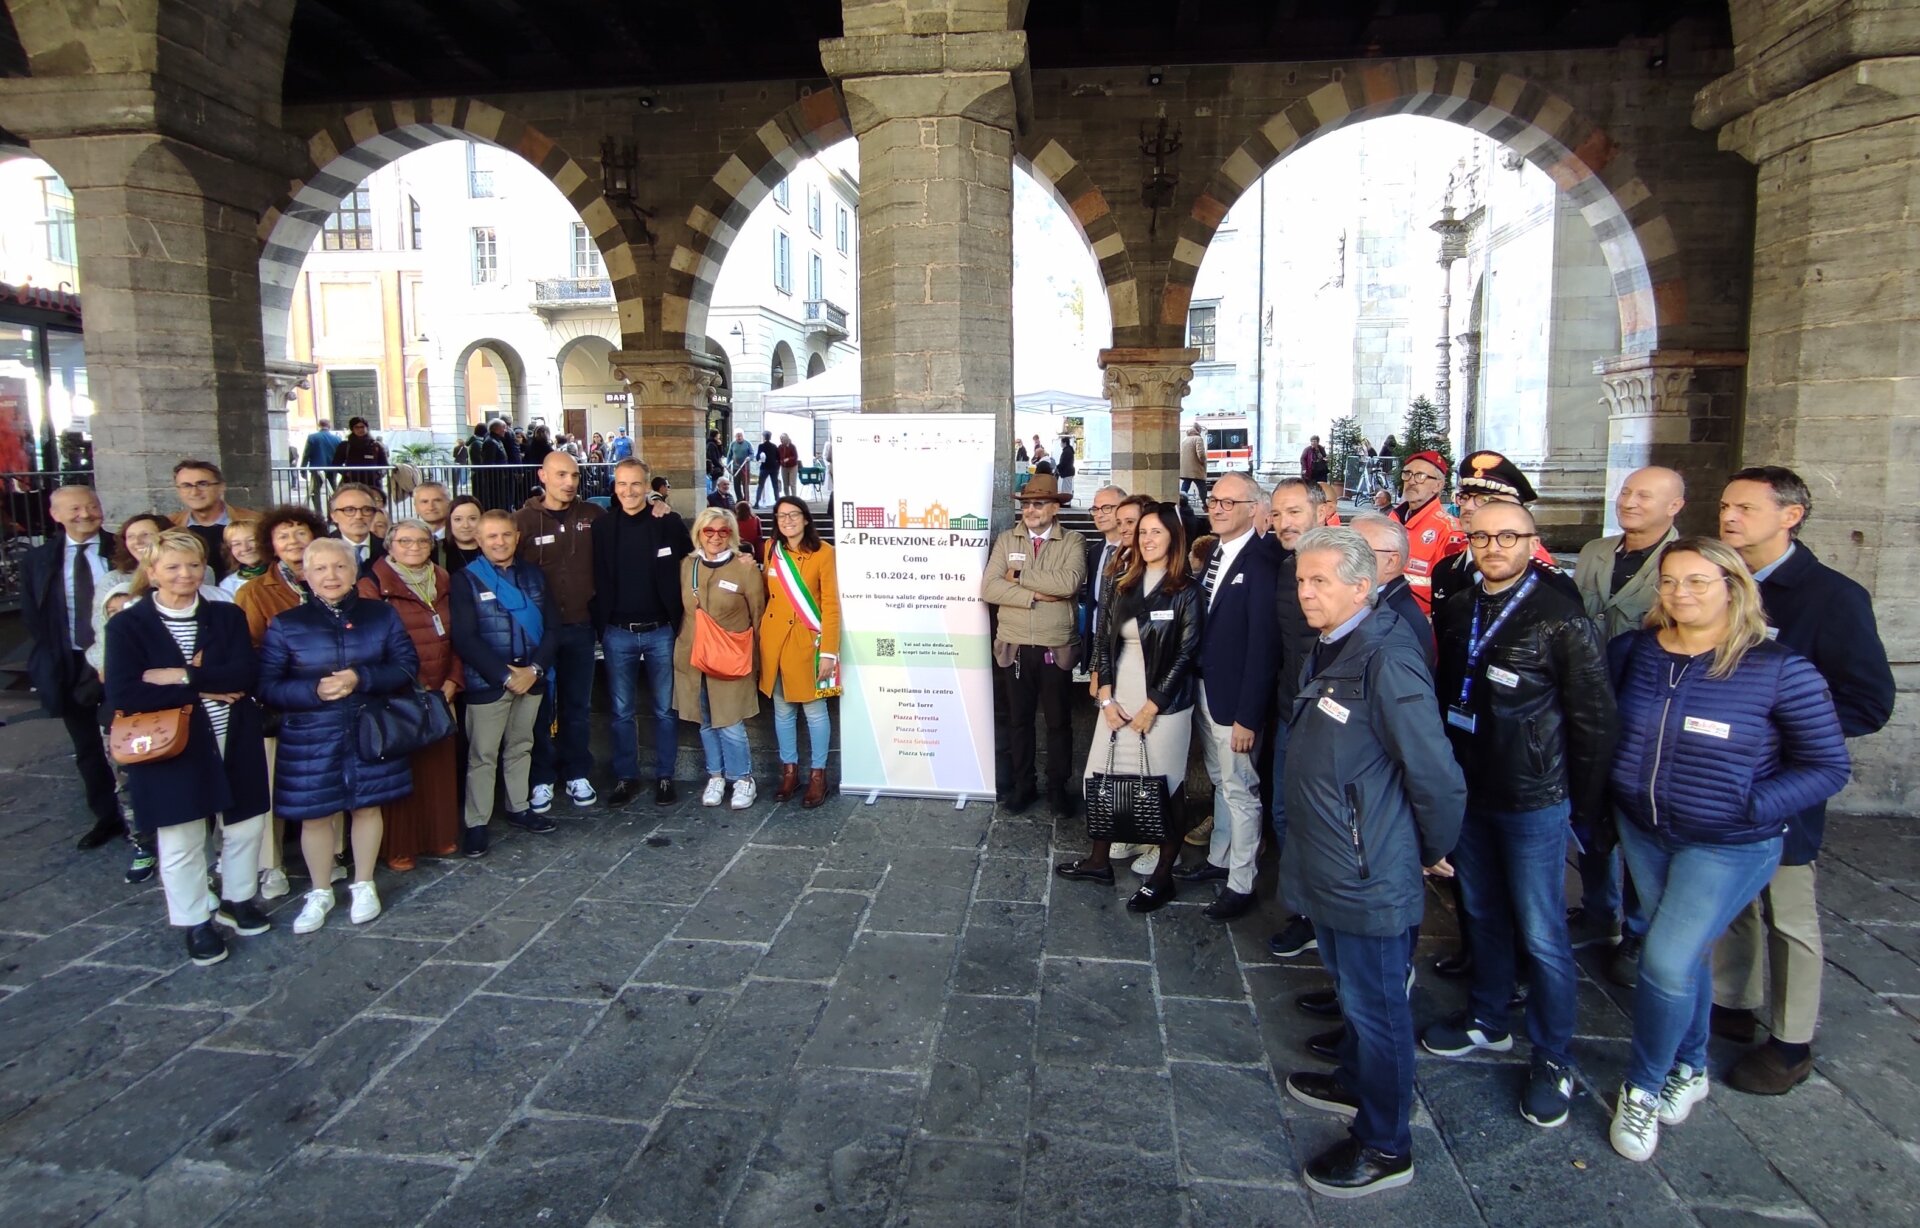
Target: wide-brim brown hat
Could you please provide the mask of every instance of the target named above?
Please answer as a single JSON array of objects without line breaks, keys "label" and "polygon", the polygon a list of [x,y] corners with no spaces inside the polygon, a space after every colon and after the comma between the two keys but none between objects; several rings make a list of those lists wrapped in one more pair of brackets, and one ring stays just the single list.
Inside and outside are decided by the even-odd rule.
[{"label": "wide-brim brown hat", "polygon": [[1014,501],[1019,502],[1052,502],[1062,504],[1067,503],[1071,497],[1060,494],[1055,476],[1050,474],[1038,474],[1031,477],[1024,487],[1014,494]]}]

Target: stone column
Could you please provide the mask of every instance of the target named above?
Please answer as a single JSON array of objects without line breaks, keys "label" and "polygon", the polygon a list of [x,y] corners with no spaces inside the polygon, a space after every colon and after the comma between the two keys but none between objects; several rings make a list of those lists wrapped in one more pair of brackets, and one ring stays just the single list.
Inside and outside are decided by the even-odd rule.
[{"label": "stone column", "polygon": [[[1012,156],[1022,99],[1026,92],[1025,33],[1008,29],[1008,5],[982,5],[961,0],[843,0],[845,37],[822,42],[824,68],[842,87],[860,150],[860,329],[863,410],[870,413],[991,412],[997,416],[996,461],[1012,452]],[[996,463],[996,505],[1005,503],[1009,482],[1007,466]]]},{"label": "stone column", "polygon": [[634,456],[648,463],[654,476],[666,476],[671,483],[673,508],[690,519],[705,503],[705,466],[703,441],[710,394],[720,381],[719,372],[708,357],[681,350],[663,351],[615,351],[608,356],[614,376],[627,385],[634,428]]},{"label": "stone column", "polygon": [[270,358],[266,361],[267,377],[266,402],[266,446],[270,468],[287,466],[289,462],[289,447],[299,448],[305,440],[297,444],[290,438],[288,428],[288,405],[298,389],[311,388],[311,376],[320,369],[316,364],[287,359]]},{"label": "stone column", "polygon": [[1164,502],[1176,499],[1178,492],[1181,405],[1190,388],[1192,365],[1201,355],[1197,349],[1116,348],[1101,351],[1098,358],[1104,371],[1104,391],[1111,404],[1112,434],[1112,482],[1132,494],[1144,493]]},{"label": "stone column", "polygon": [[1740,352],[1656,351],[1603,360],[1595,365],[1609,413],[1606,532],[1617,532],[1611,502],[1627,474],[1646,465],[1660,465],[1679,471],[1687,482],[1689,502],[1680,519],[1681,532],[1713,534],[1717,528],[1717,499],[1726,475],[1734,466],[1734,432],[1746,355]]}]

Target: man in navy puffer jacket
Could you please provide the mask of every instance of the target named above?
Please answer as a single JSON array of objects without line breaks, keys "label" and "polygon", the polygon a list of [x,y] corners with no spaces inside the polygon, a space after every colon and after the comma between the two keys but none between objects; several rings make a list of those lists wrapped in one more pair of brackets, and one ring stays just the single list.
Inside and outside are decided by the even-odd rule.
[{"label": "man in navy puffer jacket", "polygon": [[[1858,737],[1880,730],[1891,714],[1896,689],[1868,594],[1859,584],[1822,563],[1796,538],[1812,507],[1807,485],[1788,468],[1766,466],[1742,470],[1731,477],[1721,500],[1720,537],[1739,552],[1758,583],[1768,619],[1778,631],[1778,641],[1808,658],[1826,680],[1845,737]],[[1825,801],[1796,813],[1788,827],[1781,864],[1766,890],[1734,922],[1715,952],[1715,1031],[1733,1040],[1751,1041],[1770,963],[1770,1041],[1744,1056],[1729,1072],[1729,1085],[1754,1094],[1782,1094],[1810,1076],[1811,1044],[1819,1013],[1823,959],[1813,868],[1824,832]]]}]

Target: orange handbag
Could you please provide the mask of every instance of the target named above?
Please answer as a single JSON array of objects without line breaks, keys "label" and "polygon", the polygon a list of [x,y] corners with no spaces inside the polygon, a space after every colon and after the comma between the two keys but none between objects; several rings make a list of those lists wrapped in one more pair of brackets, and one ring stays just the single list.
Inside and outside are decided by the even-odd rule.
[{"label": "orange handbag", "polygon": [[725,629],[699,605],[698,566],[695,562],[692,589],[695,607],[694,632],[690,655],[690,664],[702,674],[717,680],[737,680],[749,676],[753,669],[753,636],[751,628],[736,632]]},{"label": "orange handbag", "polygon": [[109,731],[109,753],[116,763],[126,766],[165,760],[178,756],[186,745],[194,703],[156,712],[135,713],[115,712]]}]

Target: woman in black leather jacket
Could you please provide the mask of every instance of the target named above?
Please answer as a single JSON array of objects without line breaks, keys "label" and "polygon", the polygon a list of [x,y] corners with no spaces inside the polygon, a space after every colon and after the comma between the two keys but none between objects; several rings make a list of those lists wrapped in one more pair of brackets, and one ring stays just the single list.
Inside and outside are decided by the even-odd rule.
[{"label": "woman in black leather jacket", "polygon": [[[1127,903],[1130,910],[1150,913],[1174,898],[1176,891],[1172,873],[1183,834],[1177,794],[1185,778],[1204,611],[1203,590],[1188,570],[1185,534],[1175,506],[1159,502],[1145,510],[1136,528],[1128,568],[1116,583],[1111,610],[1101,621],[1102,633],[1091,649],[1100,716],[1084,773],[1152,774],[1165,780],[1167,828],[1152,875]],[[1095,843],[1086,857],[1055,868],[1061,877],[1113,884],[1109,843]]]}]

